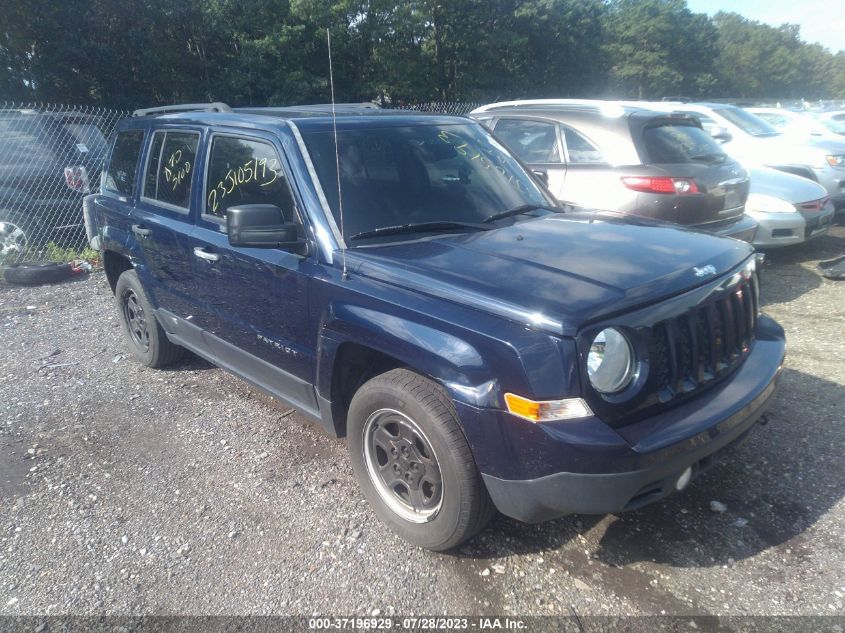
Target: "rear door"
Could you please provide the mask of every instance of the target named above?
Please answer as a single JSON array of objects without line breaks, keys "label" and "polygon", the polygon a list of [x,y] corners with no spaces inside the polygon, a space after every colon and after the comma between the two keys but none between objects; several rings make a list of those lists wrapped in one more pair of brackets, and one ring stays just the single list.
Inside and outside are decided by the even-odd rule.
[{"label": "rear door", "polygon": [[511,117],[503,117],[496,120],[493,130],[497,137],[521,160],[533,170],[547,175],[549,189],[556,198],[567,201],[564,191],[564,185],[567,169],[563,160],[562,141],[557,122],[533,118]]},{"label": "rear door", "polygon": [[194,229],[194,217],[191,210],[200,181],[196,173],[197,154],[202,134],[202,128],[167,126],[154,130],[148,139],[140,198],[132,213],[131,230],[141,256],[141,264],[136,268],[156,308],[162,308],[182,318],[191,318],[195,311],[193,280],[193,257],[189,249],[188,238]]},{"label": "rear door", "polygon": [[104,248],[126,255],[131,254],[126,252],[127,245],[132,243],[133,235],[131,231],[132,220],[131,215],[137,199],[138,181],[141,171],[141,158],[144,147],[145,129],[127,129],[118,132],[113,143],[110,157],[101,182],[101,191],[94,195],[93,209],[97,224],[103,229]]},{"label": "rear door", "polygon": [[641,154],[646,164],[660,167],[668,177],[694,180],[697,192],[674,196],[677,211],[676,222],[686,225],[728,224],[738,220],[744,212],[744,206],[749,191],[750,181],[746,170],[722,150],[720,146],[700,127],[693,121],[669,117],[650,120],[640,131]]},{"label": "rear door", "polygon": [[615,210],[622,206],[624,201],[631,197],[620,187],[619,180],[598,145],[581,132],[567,124],[561,124],[560,128],[564,144],[564,156],[566,164],[566,174],[563,187],[564,197],[580,206],[592,207]]}]

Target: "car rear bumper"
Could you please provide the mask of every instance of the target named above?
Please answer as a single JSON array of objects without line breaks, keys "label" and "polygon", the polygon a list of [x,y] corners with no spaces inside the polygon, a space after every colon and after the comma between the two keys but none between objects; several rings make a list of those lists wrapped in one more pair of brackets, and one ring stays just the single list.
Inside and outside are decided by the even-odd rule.
[{"label": "car rear bumper", "polygon": [[755,219],[744,213],[740,219],[733,223],[712,228],[706,227],[701,227],[702,229],[719,236],[732,238],[751,243],[754,241],[758,226]]},{"label": "car rear bumper", "polygon": [[[657,415],[614,430],[597,418],[548,424],[533,424],[509,418],[509,429],[488,416],[486,432],[488,438],[505,441],[498,446],[487,446],[472,425],[466,431],[487,488],[496,507],[504,514],[526,522],[538,522],[573,513],[604,514],[637,508],[657,500],[676,490],[681,475],[691,480],[710,466],[722,450],[745,437],[760,417],[773,394],[785,354],[783,329],[764,315],[759,322],[758,338],[742,366],[728,379],[697,397]],[[509,476],[520,471],[532,473],[526,477]],[[464,419],[465,405],[460,405],[459,413]]]}]

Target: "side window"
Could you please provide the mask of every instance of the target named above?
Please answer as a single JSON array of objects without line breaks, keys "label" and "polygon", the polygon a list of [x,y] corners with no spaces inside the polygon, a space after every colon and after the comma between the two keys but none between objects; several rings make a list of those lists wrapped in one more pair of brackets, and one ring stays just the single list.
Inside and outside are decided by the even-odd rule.
[{"label": "side window", "polygon": [[602,164],[607,162],[602,153],[597,147],[578,132],[573,129],[566,126],[562,126],[567,152],[567,162],[574,164]]},{"label": "side window", "polygon": [[713,133],[714,128],[719,127],[719,126],[715,120],[708,116],[697,112],[688,112],[685,114],[690,114],[698,118],[700,121],[704,130],[709,134]]},{"label": "side window", "polygon": [[228,207],[243,204],[274,204],[282,210],[285,222],[295,221],[294,203],[277,151],[270,143],[250,139],[218,135],[213,138],[206,183],[205,214],[225,220]]},{"label": "side window", "polygon": [[515,119],[500,119],[495,128],[495,133],[519,158],[528,163],[561,163],[561,156],[558,145],[556,125],[552,123]]},{"label": "side window", "polygon": [[168,132],[155,132],[150,150],[144,186],[144,197],[188,210],[190,202],[191,179],[196,160],[196,153],[200,134],[191,132]]},{"label": "side window", "polygon": [[122,195],[129,196],[133,194],[136,180],[137,166],[143,144],[144,134],[143,130],[130,130],[132,131],[121,132],[117,135],[107,169],[104,173],[102,184],[104,190],[112,191]]},{"label": "side window", "polygon": [[763,119],[773,126],[779,130],[783,130],[789,123],[788,119],[784,116],[772,113],[754,113],[759,117]]}]

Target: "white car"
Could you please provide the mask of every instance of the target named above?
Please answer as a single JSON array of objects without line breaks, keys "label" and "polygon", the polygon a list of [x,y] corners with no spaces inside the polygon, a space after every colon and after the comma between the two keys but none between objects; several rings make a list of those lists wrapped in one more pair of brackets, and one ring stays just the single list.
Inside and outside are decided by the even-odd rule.
[{"label": "white car", "polygon": [[836,213],[824,187],[810,180],[768,168],[755,167],[749,169],[751,180],[751,191],[746,202],[745,214],[758,221],[758,230],[752,243],[757,247],[766,248],[797,244],[827,234]]},{"label": "white car", "polygon": [[839,135],[845,135],[845,121],[838,121],[832,118],[823,118],[820,113],[808,111],[794,111],[782,108],[756,107],[747,107],[746,110],[766,121],[779,131],[788,135],[826,137],[835,137]]}]

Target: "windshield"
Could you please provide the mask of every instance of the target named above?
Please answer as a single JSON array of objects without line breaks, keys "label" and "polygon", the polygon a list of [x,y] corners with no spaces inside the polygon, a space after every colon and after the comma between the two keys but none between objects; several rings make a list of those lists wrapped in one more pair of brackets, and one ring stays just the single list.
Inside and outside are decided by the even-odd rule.
[{"label": "windshield", "polygon": [[763,137],[778,136],[780,132],[763,119],[751,113],[739,108],[728,107],[722,108],[714,108],[714,111],[750,135],[756,137]]},{"label": "windshield", "polygon": [[[525,205],[545,206],[552,202],[512,156],[479,125],[416,125],[338,130],[338,145],[345,239],[380,228],[406,224],[439,223],[480,223],[496,214]],[[333,131],[329,130],[302,131],[302,136],[337,225],[341,226],[337,193],[337,173]]]},{"label": "windshield", "polygon": [[665,122],[648,127],[643,131],[643,138],[649,158],[649,162],[653,164],[673,164],[693,162],[720,162],[725,160],[726,156],[718,144],[705,132],[697,126],[688,124],[678,124]]},{"label": "windshield", "polygon": [[81,153],[92,152],[99,154],[104,154],[108,148],[107,142],[99,128],[92,123],[72,121],[65,122],[65,129],[70,133],[77,148]]}]

